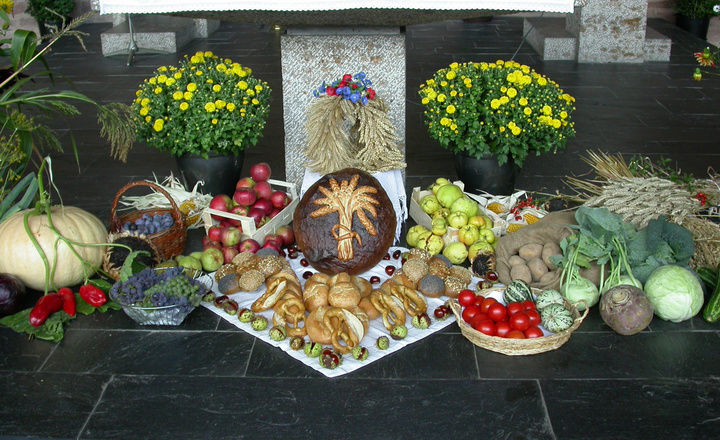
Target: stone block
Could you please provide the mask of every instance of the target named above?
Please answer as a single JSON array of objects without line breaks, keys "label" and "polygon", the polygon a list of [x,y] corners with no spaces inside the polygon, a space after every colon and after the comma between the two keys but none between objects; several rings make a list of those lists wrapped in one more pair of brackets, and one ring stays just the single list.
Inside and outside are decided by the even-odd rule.
[{"label": "stone block", "polygon": [[667,62],[670,60],[672,40],[659,32],[647,26],[646,33],[644,56],[644,61],[654,61]]},{"label": "stone block", "polygon": [[401,140],[399,144],[404,151],[405,145],[406,53],[405,46],[405,34],[398,28],[291,28],[281,38],[281,55],[283,86],[283,109],[284,115],[286,180],[299,186],[304,175],[307,111],[314,98],[312,92],[325,82],[330,83],[346,74],[366,73],[378,95],[386,101],[390,108],[390,118],[396,129],[396,134]]},{"label": "stone block", "polygon": [[[211,20],[183,18],[157,15],[132,15],[131,19],[135,43],[140,51],[175,53],[194,39],[207,37],[219,27],[219,22]],[[127,14],[115,14],[114,18],[115,26],[111,29],[101,34],[102,51],[105,56],[127,53],[131,42]]]},{"label": "stone block", "polygon": [[524,34],[527,35],[527,41],[541,56],[543,60],[575,60],[577,55],[577,38],[568,32],[566,28],[566,19],[562,17],[546,17],[541,20],[524,20]]}]

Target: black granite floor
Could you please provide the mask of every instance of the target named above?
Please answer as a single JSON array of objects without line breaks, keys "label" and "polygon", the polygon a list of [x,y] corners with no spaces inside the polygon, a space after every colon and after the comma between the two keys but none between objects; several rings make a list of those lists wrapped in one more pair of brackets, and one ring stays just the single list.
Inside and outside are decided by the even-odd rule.
[{"label": "black granite floor", "polygon": [[[603,324],[595,309],[563,348],[545,354],[512,358],[477,348],[464,339],[455,325],[342,378],[328,379],[200,308],[177,328],[138,326],[121,312],[78,318],[69,326],[64,340],[57,345],[29,339],[6,328],[0,328],[0,438],[147,439],[333,438],[350,439],[508,439],[607,440],[720,439],[720,329],[696,318],[676,325],[655,319],[649,329],[633,337],[620,337]],[[544,62],[525,44],[515,58],[552,78],[577,99],[576,126],[578,134],[561,153],[528,159],[517,185],[523,189],[565,190],[562,177],[588,171],[579,157],[588,149],[671,158],[685,171],[700,176],[719,163],[720,80],[711,78],[699,83],[692,80],[693,52],[704,48],[704,43],[659,20],[651,25],[674,40],[671,62],[610,65]],[[415,89],[436,70],[454,61],[491,61],[510,58],[521,41],[522,19],[500,17],[489,23],[446,22],[408,27],[407,187],[426,184],[440,176],[455,176],[451,157],[425,134]],[[83,116],[70,123],[81,154],[79,171],[71,154],[52,154],[55,176],[65,204],[83,207],[107,221],[114,194],[128,182],[176,172],[173,159],[138,143],[125,164],[109,159],[107,144],[100,139],[91,108],[83,108]],[[276,91],[272,115],[261,143],[246,153],[246,164],[267,160],[280,177],[284,172],[279,33],[267,27],[225,23],[210,38],[193,43],[181,53],[210,50],[249,66]],[[100,34],[109,24],[84,24],[89,53],[72,40],[62,42],[48,59],[53,70],[70,78],[79,90],[102,102],[132,101],[137,85],[158,66],[175,62],[182,54],[138,56],[130,68],[122,57],[105,59],[100,52]]]}]

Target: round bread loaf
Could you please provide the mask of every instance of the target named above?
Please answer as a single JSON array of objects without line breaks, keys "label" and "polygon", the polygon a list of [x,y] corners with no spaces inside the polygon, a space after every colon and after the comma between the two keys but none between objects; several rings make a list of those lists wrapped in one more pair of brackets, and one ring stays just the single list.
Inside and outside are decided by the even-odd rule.
[{"label": "round bread loaf", "polygon": [[377,179],[365,172],[358,169],[349,168],[322,177],[309,188],[300,201],[294,213],[293,226],[296,240],[306,259],[312,267],[323,273],[334,274],[345,272],[352,275],[367,271],[381,261],[395,239],[396,217],[391,201]]}]

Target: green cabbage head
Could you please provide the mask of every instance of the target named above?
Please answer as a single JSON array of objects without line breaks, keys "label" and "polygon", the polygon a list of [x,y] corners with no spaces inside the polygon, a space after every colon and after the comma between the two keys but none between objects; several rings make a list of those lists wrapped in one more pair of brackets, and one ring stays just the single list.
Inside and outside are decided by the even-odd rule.
[{"label": "green cabbage head", "polygon": [[644,287],[645,292],[650,301],[657,316],[665,320],[677,323],[691,318],[701,311],[704,299],[702,287],[699,280],[691,270],[675,265],[665,265],[654,270],[648,278]]}]

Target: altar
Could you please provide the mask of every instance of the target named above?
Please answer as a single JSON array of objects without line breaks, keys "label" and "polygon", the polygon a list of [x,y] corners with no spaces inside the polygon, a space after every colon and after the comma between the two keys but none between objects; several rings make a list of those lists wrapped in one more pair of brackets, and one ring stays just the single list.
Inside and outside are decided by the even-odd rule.
[{"label": "altar", "polygon": [[405,151],[406,81],[406,58],[404,26],[419,23],[469,18],[501,12],[532,12],[573,13],[576,0],[449,0],[440,2],[427,0],[367,0],[348,9],[347,3],[325,0],[311,0],[300,2],[292,0],[256,0],[252,2],[239,2],[235,0],[215,0],[211,2],[199,2],[192,0],[99,0],[100,14],[162,14],[216,20],[279,25],[287,28],[281,39],[286,180],[300,187],[304,174],[307,110],[313,99],[313,92],[325,82],[330,83],[346,74],[365,73],[372,81],[374,90],[388,103],[390,119],[395,127],[401,150]]}]

